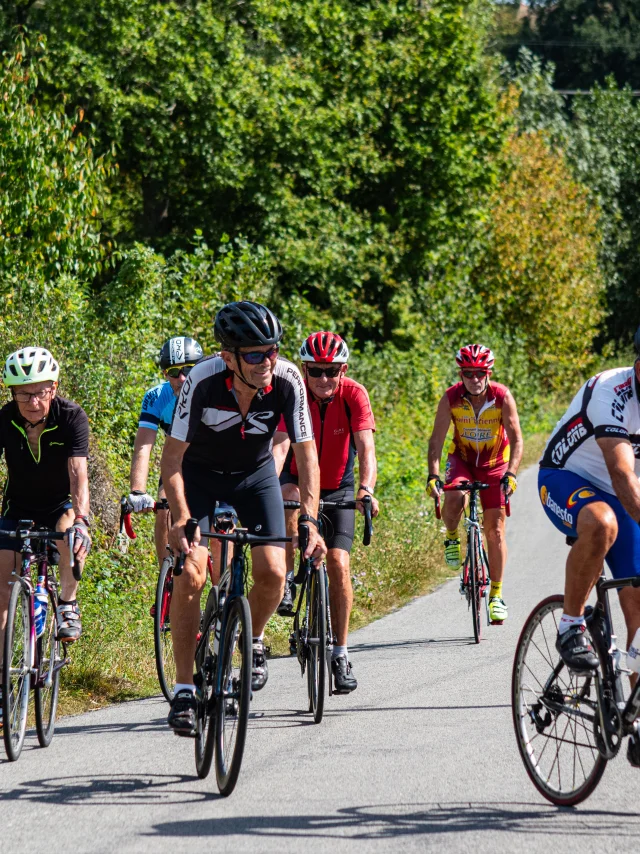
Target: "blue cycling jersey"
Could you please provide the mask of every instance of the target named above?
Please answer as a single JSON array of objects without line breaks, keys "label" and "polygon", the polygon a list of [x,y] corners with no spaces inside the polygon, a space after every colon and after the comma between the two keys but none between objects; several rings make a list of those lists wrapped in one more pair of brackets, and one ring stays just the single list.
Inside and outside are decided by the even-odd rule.
[{"label": "blue cycling jersey", "polygon": [[171,426],[177,400],[169,381],[165,381],[149,389],[144,396],[139,421],[139,427],[144,427],[157,431],[160,426],[166,434]]}]

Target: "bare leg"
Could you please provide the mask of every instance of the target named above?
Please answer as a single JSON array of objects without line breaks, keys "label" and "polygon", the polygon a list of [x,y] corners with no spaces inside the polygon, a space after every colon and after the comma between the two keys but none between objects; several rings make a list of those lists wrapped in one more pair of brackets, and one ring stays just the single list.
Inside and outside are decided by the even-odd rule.
[{"label": "bare leg", "polygon": [[505,511],[499,508],[484,510],[484,530],[486,537],[491,580],[495,582],[502,582],[507,558],[507,549],[505,537]]},{"label": "bare leg", "polygon": [[442,519],[448,531],[452,531],[458,528],[463,515],[465,502],[465,495],[461,492],[448,492],[445,496],[442,508]]},{"label": "bare leg", "polygon": [[601,572],[605,557],[617,537],[618,529],[617,521],[613,511],[605,502],[593,502],[583,507],[578,515],[577,526],[578,539],[571,549],[567,561],[566,570],[564,606],[565,614],[576,617],[582,616],[589,596]]},{"label": "bare leg", "polygon": [[277,546],[270,545],[253,547],[252,552],[252,565],[254,584],[248,596],[251,612],[253,632],[254,637],[258,637],[263,632],[267,622],[274,613],[282,598],[284,587],[286,571],[286,557],[284,548]]},{"label": "bare leg", "polygon": [[[69,554],[69,550],[66,541],[63,540],[56,543],[60,556],[59,567],[61,586],[60,594],[62,599],[68,602],[75,600],[77,595],[78,583],[73,576],[73,572],[70,565]],[[73,510],[69,510],[60,517],[56,525],[56,531],[65,531],[74,524],[75,513]]]},{"label": "bare leg", "polygon": [[194,660],[198,632],[200,627],[200,601],[206,578],[207,546],[199,545],[187,556],[182,574],[174,578],[173,591],[170,609],[170,620],[176,670],[176,683],[193,684]]},{"label": "bare leg", "polygon": [[329,588],[332,625],[339,646],[346,646],[348,637],[349,621],[353,603],[353,595],[350,574],[350,556],[347,551],[337,548],[333,548],[328,551],[327,558],[327,570],[329,578]]}]

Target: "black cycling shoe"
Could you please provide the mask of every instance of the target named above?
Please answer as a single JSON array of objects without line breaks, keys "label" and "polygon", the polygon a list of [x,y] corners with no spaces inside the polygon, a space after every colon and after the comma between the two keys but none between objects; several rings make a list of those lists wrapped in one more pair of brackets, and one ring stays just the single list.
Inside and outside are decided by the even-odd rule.
[{"label": "black cycling shoe", "polygon": [[291,632],[289,638],[289,649],[290,655],[297,655],[297,641],[295,632]]},{"label": "black cycling shoe", "polygon": [[190,737],[195,735],[196,729],[196,716],[197,704],[194,692],[184,689],[177,693],[172,701],[170,710],[167,721],[169,725],[174,731],[178,735]]},{"label": "black cycling shoe", "polygon": [[599,661],[589,640],[585,633],[586,625],[578,625],[572,627],[561,635],[559,634],[556,641],[556,648],[566,666],[574,672],[593,673],[598,667]]},{"label": "black cycling shoe", "polygon": [[296,587],[293,581],[294,576],[294,572],[287,572],[285,584],[285,588],[283,597],[277,609],[276,613],[280,616],[289,617],[294,616],[294,604],[296,593]]},{"label": "black cycling shoe", "polygon": [[629,762],[633,767],[640,768],[640,736],[637,730],[629,737],[627,752],[627,758]]},{"label": "black cycling shoe", "polygon": [[358,684],[353,672],[351,664],[344,654],[332,659],[331,663],[334,680],[334,692],[338,694],[346,694],[355,690]]},{"label": "black cycling shoe", "polygon": [[263,642],[253,642],[253,659],[251,685],[253,691],[261,690],[268,681],[268,667]]}]

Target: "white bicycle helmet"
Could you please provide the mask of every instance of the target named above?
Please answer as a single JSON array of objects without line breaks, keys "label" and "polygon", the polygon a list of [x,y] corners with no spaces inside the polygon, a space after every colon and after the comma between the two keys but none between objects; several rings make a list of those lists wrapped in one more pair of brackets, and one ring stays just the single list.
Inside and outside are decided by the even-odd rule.
[{"label": "white bicycle helmet", "polygon": [[3,373],[3,381],[6,386],[18,386],[45,381],[57,381],[59,376],[59,366],[48,350],[38,347],[29,347],[18,350],[7,357]]}]

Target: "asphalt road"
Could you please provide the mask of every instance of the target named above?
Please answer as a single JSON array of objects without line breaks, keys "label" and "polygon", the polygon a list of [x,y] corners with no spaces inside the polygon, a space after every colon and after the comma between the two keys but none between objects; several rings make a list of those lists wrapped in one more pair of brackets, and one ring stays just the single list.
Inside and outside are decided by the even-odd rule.
[{"label": "asphalt road", "polygon": [[608,767],[597,791],[587,802],[574,809],[557,809],[543,800],[530,783],[518,755],[511,722],[509,691],[514,645],[525,617],[540,598],[561,590],[566,549],[562,538],[547,522],[537,500],[534,469],[523,475],[508,529],[510,556],[505,594],[511,615],[503,627],[492,627],[479,647],[470,642],[471,620],[454,581],[351,636],[351,657],[360,685],[354,695],[329,699],[324,722],[316,727],[305,712],[307,691],[294,659],[271,660],[269,685],[255,698],[241,776],[235,792],[226,800],[218,796],[214,774],[202,782],[195,775],[192,742],[174,737],[165,727],[166,704],[159,699],[133,702],[62,721],[48,750],[39,749],[32,733],[18,763],[0,762],[0,839],[3,852],[171,852],[214,850],[265,852],[511,851],[546,852],[637,851],[640,843],[640,774],[629,766],[623,752]]}]

